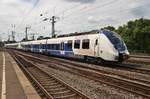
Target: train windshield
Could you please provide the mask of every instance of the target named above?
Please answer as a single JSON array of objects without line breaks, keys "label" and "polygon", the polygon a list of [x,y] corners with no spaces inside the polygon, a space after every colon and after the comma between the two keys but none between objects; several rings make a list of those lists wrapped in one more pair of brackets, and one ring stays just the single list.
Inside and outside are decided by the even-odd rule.
[{"label": "train windshield", "polygon": [[121,35],[119,35],[116,33],[111,31],[105,30],[103,30],[103,33],[107,36],[110,41],[114,46],[117,50],[121,51],[125,50],[125,46],[123,41],[120,36]]}]

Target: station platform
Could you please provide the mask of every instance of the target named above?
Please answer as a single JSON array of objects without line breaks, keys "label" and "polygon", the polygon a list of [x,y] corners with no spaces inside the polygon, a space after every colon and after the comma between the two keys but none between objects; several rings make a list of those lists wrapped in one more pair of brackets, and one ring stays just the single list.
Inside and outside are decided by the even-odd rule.
[{"label": "station platform", "polygon": [[9,53],[1,51],[0,52],[0,99],[41,99],[39,95],[37,93],[31,84],[21,70],[15,61],[9,54]]}]

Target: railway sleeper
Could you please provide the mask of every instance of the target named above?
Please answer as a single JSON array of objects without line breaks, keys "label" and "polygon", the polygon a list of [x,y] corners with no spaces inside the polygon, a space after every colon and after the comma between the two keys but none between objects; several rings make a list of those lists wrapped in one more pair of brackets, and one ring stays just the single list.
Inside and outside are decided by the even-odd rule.
[{"label": "railway sleeper", "polygon": [[39,78],[37,79],[46,80],[47,79],[54,80],[54,79],[46,75],[40,75],[43,73],[36,73],[36,71],[30,71],[37,77]]},{"label": "railway sleeper", "polygon": [[37,78],[42,81],[46,81],[50,80],[51,81],[55,81],[55,79],[49,77],[39,76],[37,74]]},{"label": "railway sleeper", "polygon": [[39,96],[44,97],[46,95],[44,93],[40,91],[39,93],[38,91]]},{"label": "railway sleeper", "polygon": [[42,85],[43,83],[46,84],[55,83],[57,81],[51,80],[47,80],[46,82],[42,80],[40,82]]},{"label": "railway sleeper", "polygon": [[[54,99],[78,99],[80,98],[76,98],[74,97],[79,97],[79,95],[78,95],[72,91],[70,90],[66,91],[68,90],[61,92],[62,91],[58,92],[54,92],[56,93],[52,92],[54,93],[51,92],[53,96],[54,96]],[[41,75],[42,71],[40,74],[40,72],[36,73],[36,69],[33,68],[31,71],[32,71],[32,76],[33,74],[35,76],[36,74],[36,78],[40,79],[39,78],[43,78],[41,80],[44,80],[46,83],[48,78],[49,80],[49,77],[45,75]],[[57,85],[52,86],[48,86],[48,90],[50,87],[50,89],[54,89],[59,87],[60,89],[61,86],[65,86],[61,84],[59,85],[55,84]],[[43,87],[45,87],[44,85]],[[45,89],[47,89],[46,87]],[[41,95],[43,95],[42,93]],[[29,71],[30,71],[30,70],[29,69]],[[39,76],[40,76],[41,77],[39,77]],[[43,76],[44,76],[45,77],[43,77]],[[39,89],[39,91],[40,91],[40,90]]]},{"label": "railway sleeper", "polygon": [[37,73],[36,70],[31,72],[35,73],[34,74],[40,78],[45,78],[43,79],[51,78],[44,75],[41,75],[41,72]]},{"label": "railway sleeper", "polygon": [[58,88],[64,86],[62,85],[55,85],[53,86],[43,86],[47,89],[49,89],[49,88],[53,89]]},{"label": "railway sleeper", "polygon": [[53,83],[43,83],[44,86],[54,86],[59,84],[61,83],[55,82]]},{"label": "railway sleeper", "polygon": [[49,84],[57,84],[55,83],[59,84],[60,84],[60,83],[54,80],[47,80],[49,81],[45,80],[47,81],[40,81],[41,83],[46,85]]},{"label": "railway sleeper", "polygon": [[71,92],[71,90],[66,90],[62,91],[59,91],[51,93],[53,92],[50,93],[50,94],[55,95],[63,95]]},{"label": "railway sleeper", "polygon": [[76,97],[80,97],[76,95],[78,94],[72,93],[70,94],[69,94],[62,96],[55,96],[54,99],[79,99]]},{"label": "railway sleeper", "polygon": [[48,92],[53,92],[51,93],[56,92],[68,90],[66,87],[62,87],[58,88],[52,89],[47,89]]},{"label": "railway sleeper", "polygon": [[41,75],[43,76],[39,75],[38,75],[34,73],[34,74],[38,79],[42,81],[43,79],[43,81],[48,80],[52,80],[50,81],[55,80],[49,77],[44,77],[47,75]]},{"label": "railway sleeper", "polygon": [[40,87],[36,88],[36,90],[39,94],[41,91],[42,90],[38,88]]}]

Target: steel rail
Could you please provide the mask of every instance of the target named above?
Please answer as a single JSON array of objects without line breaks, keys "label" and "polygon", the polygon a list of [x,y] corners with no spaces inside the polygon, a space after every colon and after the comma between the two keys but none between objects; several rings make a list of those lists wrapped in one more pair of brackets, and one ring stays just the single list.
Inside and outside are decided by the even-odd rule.
[{"label": "steel rail", "polygon": [[[39,70],[46,74],[46,75],[53,77],[55,80],[57,80],[57,82],[60,82],[61,84],[65,85],[65,87],[67,87],[69,90],[73,91],[76,94],[80,96],[81,96],[81,99],[90,99],[85,95],[84,94],[76,90],[77,90],[67,84],[67,83],[65,83],[64,81],[60,80],[61,79],[55,78],[53,75],[50,75],[45,72],[45,71],[42,70],[40,68],[33,64],[34,64],[28,61],[27,59],[24,58],[24,57],[21,57],[19,56],[19,58],[20,60],[23,59],[24,62],[26,61],[28,63],[28,65],[35,67]],[[50,98],[50,99],[53,99],[53,98]],[[46,91],[45,89],[43,88]],[[37,81],[38,82],[38,81]],[[38,84],[39,84],[39,83]],[[41,85],[42,86],[42,85]],[[47,92],[48,93],[48,92]],[[52,97],[52,96],[51,96]]]},{"label": "steel rail", "polygon": [[[117,87],[121,87],[119,88],[126,90],[130,92],[137,93],[135,94],[141,95],[146,97],[150,97],[149,95],[143,93],[132,91],[134,90],[130,90],[126,88],[124,88],[120,86]],[[139,83],[137,83],[129,81],[125,80],[127,81],[117,78],[119,81],[123,82],[128,82],[128,86],[129,84],[131,87],[131,85],[135,87],[136,89],[137,86],[135,85]],[[145,87],[144,86],[139,84],[140,85],[137,85],[142,87],[140,87],[141,89],[142,90],[147,90],[143,88]],[[108,84],[116,87],[116,85],[111,84],[107,82],[107,85]],[[77,70],[78,68],[73,67],[75,68],[72,67],[73,70]],[[106,77],[106,75],[102,75],[100,76],[105,76],[105,78],[108,78],[108,74]],[[114,78],[110,80],[116,81],[113,79],[117,79],[113,77]],[[79,71],[83,73],[84,72],[86,71]],[[92,72],[90,72],[86,73],[87,74]],[[102,82],[105,83],[106,83],[106,82]],[[40,60],[42,60],[41,58]],[[53,63],[53,65],[54,65],[54,64]],[[62,65],[62,64],[61,63],[61,65]],[[85,76],[85,73],[84,75]],[[93,77],[94,77],[94,76],[93,75]],[[88,76],[88,78],[89,78],[89,77]],[[90,78],[91,78],[91,77],[90,76]],[[96,77],[96,79],[97,79],[97,78]],[[110,78],[109,77],[109,79],[110,79]],[[131,83],[133,84],[130,84]],[[148,90],[149,92],[149,89]],[[82,76],[83,76],[83,75],[82,75]],[[127,84],[127,83],[126,83],[126,84]]]}]

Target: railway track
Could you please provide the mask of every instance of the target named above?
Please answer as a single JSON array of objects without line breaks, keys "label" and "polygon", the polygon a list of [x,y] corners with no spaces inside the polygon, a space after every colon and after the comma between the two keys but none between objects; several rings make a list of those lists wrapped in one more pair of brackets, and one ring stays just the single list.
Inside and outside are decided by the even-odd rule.
[{"label": "railway track", "polygon": [[[135,63],[133,67],[132,65],[134,64],[127,63],[125,64],[115,64],[115,67],[113,66],[115,68],[121,70],[123,70],[133,72],[144,74],[150,75],[150,69],[146,68],[138,67],[139,68],[135,67]],[[67,63],[73,65],[77,65],[75,66],[81,67],[81,65],[76,62],[66,60],[62,59],[54,58],[56,59],[52,58],[50,59],[53,60],[57,60],[61,62],[62,63]],[[97,70],[97,69],[89,67],[88,67],[85,65],[82,66],[82,67],[90,69]],[[51,60],[39,59],[40,60],[45,61],[43,62],[48,62]],[[34,55],[36,54],[30,54],[36,57],[37,57],[40,55],[36,56]],[[103,72],[105,71],[100,71],[99,69],[99,72]],[[32,56],[24,55],[30,57]],[[146,82],[148,81],[144,81],[142,82]],[[48,57],[43,57],[46,58]]]},{"label": "railway track", "polygon": [[[64,61],[59,62],[54,59],[51,59],[51,61],[47,60],[43,60],[33,57],[35,58],[31,57],[28,59],[31,60],[37,63],[39,63],[43,64],[43,63],[47,65],[53,64],[50,66],[56,69],[54,66],[59,65],[59,66],[63,66],[68,68],[72,68],[72,70],[76,68],[76,67],[79,68],[83,69],[87,69],[102,73],[107,74],[119,76],[123,78],[124,78],[137,81],[143,83],[150,84],[150,81],[142,79],[138,79],[134,78],[121,74],[119,74],[107,71],[98,69],[93,67],[94,68],[83,65],[72,63],[71,63]],[[48,63],[51,62],[50,64]],[[150,73],[149,71],[148,73]]]},{"label": "railway track", "polygon": [[150,65],[150,56],[146,55],[148,56],[138,55],[130,55],[130,57],[126,62],[139,64]]},{"label": "railway track", "polygon": [[[72,73],[80,75],[96,81],[107,84],[108,85],[112,86],[125,90],[129,92],[131,92],[135,94],[137,94],[144,97],[150,98],[150,82],[148,81],[144,81],[135,79],[128,78],[127,80],[127,77],[123,79],[123,78],[118,77],[115,75],[113,75],[107,72],[101,71],[99,71],[95,69],[86,67],[82,67],[81,65],[77,66],[77,64],[69,63],[69,65],[61,61],[59,62],[55,60],[55,61],[53,60],[49,61],[44,59],[36,58],[32,56],[31,58],[31,56],[22,54],[23,56],[27,58],[28,56],[28,60],[36,62],[43,64],[45,64],[49,65],[49,67],[56,69],[64,70],[69,72]],[[136,81],[140,81],[140,83],[138,82]],[[145,82],[145,85],[144,83]]]},{"label": "railway track", "polygon": [[150,59],[150,56],[146,55],[130,55],[130,57],[137,58],[143,58]]},{"label": "railway track", "polygon": [[38,67],[32,63],[28,61],[28,60],[21,56],[16,55],[13,53],[10,54],[13,56],[13,57],[21,67],[32,83],[35,87],[40,96],[45,99],[45,98],[48,99],[90,99],[87,96],[78,91],[67,84],[61,80],[57,78],[56,78],[52,75],[50,75],[43,70]]},{"label": "railway track", "polygon": [[[111,66],[117,69],[128,71],[133,72],[144,74],[150,75],[150,69],[146,68],[144,68],[137,66],[137,63],[135,67],[135,64],[127,63],[123,63],[125,64],[116,64],[113,66]],[[66,60],[58,58],[52,58],[51,57],[49,61],[47,58],[49,57],[43,55],[39,55],[38,53],[38,55],[30,53],[29,52],[27,56],[27,54],[19,53],[25,56],[32,57],[40,60],[41,62],[41,60],[45,62],[50,62],[50,60],[58,60],[59,61],[62,63],[67,63],[72,65],[81,66],[81,65],[76,62],[70,61],[71,60]],[[86,66],[82,66],[90,69],[94,69],[95,68],[91,68],[90,66],[90,68]],[[44,59],[36,58],[40,56],[40,57],[44,57]],[[97,70],[96,68],[95,70]],[[34,59],[33,60],[34,62]]]},{"label": "railway track", "polygon": [[[138,73],[150,75],[150,69],[141,67],[136,67],[135,65],[138,65],[136,64],[127,63],[123,64],[117,64],[117,65],[119,69],[133,72],[137,72]],[[133,66],[133,65],[134,65],[134,66]]]}]

